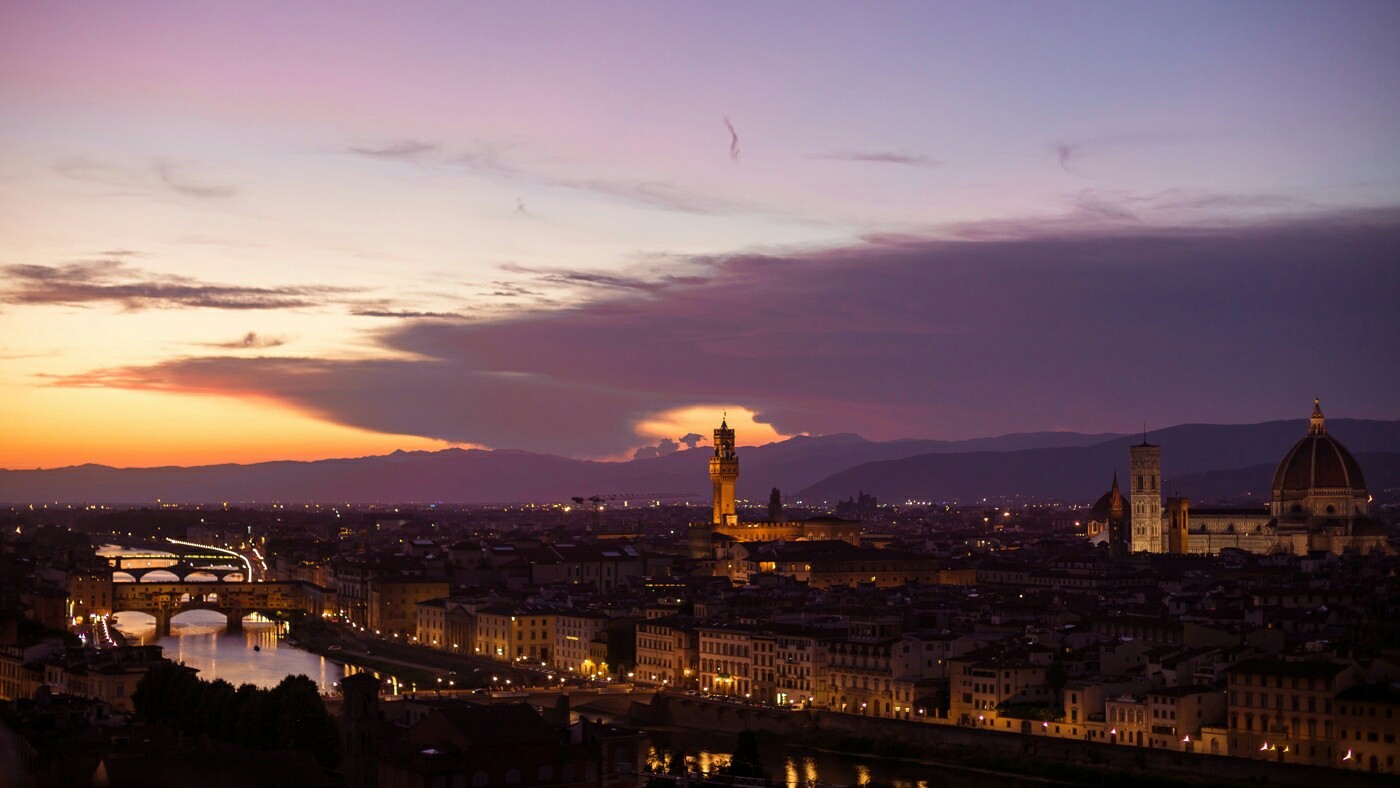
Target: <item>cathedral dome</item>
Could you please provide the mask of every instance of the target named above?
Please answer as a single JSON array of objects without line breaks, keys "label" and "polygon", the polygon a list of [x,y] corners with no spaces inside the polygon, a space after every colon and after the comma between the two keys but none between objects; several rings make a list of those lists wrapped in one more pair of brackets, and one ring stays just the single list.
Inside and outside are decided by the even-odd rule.
[{"label": "cathedral dome", "polygon": [[1365,482],[1359,465],[1350,452],[1334,438],[1327,434],[1320,406],[1316,401],[1308,434],[1285,455],[1275,474],[1273,488],[1276,499],[1280,494],[1305,493],[1311,490],[1365,490]]}]

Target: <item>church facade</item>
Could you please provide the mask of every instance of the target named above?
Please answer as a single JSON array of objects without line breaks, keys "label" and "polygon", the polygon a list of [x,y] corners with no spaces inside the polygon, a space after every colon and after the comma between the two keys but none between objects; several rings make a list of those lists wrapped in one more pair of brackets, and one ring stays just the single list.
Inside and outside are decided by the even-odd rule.
[{"label": "church facade", "polygon": [[1284,456],[1273,478],[1270,506],[1246,508],[1193,508],[1186,498],[1161,498],[1161,448],[1145,442],[1130,448],[1129,512],[1123,513],[1116,475],[1112,490],[1097,502],[1089,518],[1090,540],[1108,544],[1115,553],[1140,552],[1216,554],[1229,547],[1255,553],[1366,552],[1373,550],[1390,551],[1383,528],[1369,516],[1370,499],[1359,464],[1346,448],[1327,432],[1319,401],[1315,403],[1307,434]]}]

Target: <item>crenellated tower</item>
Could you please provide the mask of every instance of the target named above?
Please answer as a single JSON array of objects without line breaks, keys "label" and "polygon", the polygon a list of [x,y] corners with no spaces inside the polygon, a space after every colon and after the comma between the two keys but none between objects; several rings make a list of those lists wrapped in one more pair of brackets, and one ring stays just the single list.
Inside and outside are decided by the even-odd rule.
[{"label": "crenellated tower", "polygon": [[717,526],[732,526],[737,524],[735,489],[739,471],[737,455],[735,449],[735,431],[727,426],[727,417],[714,432],[714,452],[710,460],[710,472],[713,488],[713,524]]}]

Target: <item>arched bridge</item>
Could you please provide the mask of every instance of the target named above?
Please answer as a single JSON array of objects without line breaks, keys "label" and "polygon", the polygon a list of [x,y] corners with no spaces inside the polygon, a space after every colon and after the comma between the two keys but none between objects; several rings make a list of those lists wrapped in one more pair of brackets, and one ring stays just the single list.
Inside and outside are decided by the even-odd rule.
[{"label": "arched bridge", "polygon": [[134,567],[113,571],[114,582],[242,582],[248,580],[243,566],[214,566],[182,562],[169,565],[138,568]]},{"label": "arched bridge", "polygon": [[316,587],[304,582],[279,582],[257,583],[235,582],[186,582],[182,583],[113,583],[112,610],[143,612],[156,617],[158,637],[170,634],[170,619],[178,613],[193,609],[212,609],[228,615],[229,631],[240,631],[242,616],[254,612],[278,612],[303,611],[319,615],[322,610],[317,594],[308,592]]}]

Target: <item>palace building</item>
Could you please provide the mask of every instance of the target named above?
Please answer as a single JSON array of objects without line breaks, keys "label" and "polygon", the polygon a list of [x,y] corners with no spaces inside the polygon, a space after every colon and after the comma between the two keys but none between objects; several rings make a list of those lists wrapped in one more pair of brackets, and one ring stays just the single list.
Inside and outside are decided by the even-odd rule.
[{"label": "palace building", "polygon": [[692,523],[687,530],[691,558],[702,559],[715,558],[716,543],[790,541],[845,541],[852,545],[860,545],[861,522],[826,516],[794,521],[739,521],[735,488],[739,473],[739,462],[735,446],[735,431],[727,426],[727,420],[722,420],[721,426],[714,431],[714,451],[709,464],[713,493],[712,520],[707,523]]},{"label": "palace building", "polygon": [[1282,458],[1273,479],[1271,504],[1266,507],[1210,508],[1192,507],[1186,498],[1168,498],[1163,506],[1161,495],[1161,447],[1144,442],[1130,448],[1129,511],[1124,515],[1116,474],[1112,489],[1095,504],[1089,519],[1089,537],[1096,542],[1106,542],[1115,553],[1136,552],[1215,554],[1228,547],[1256,553],[1361,552],[1390,551],[1382,526],[1369,516],[1370,499],[1359,463],[1341,443],[1328,434],[1320,404],[1316,399],[1307,434]]}]

